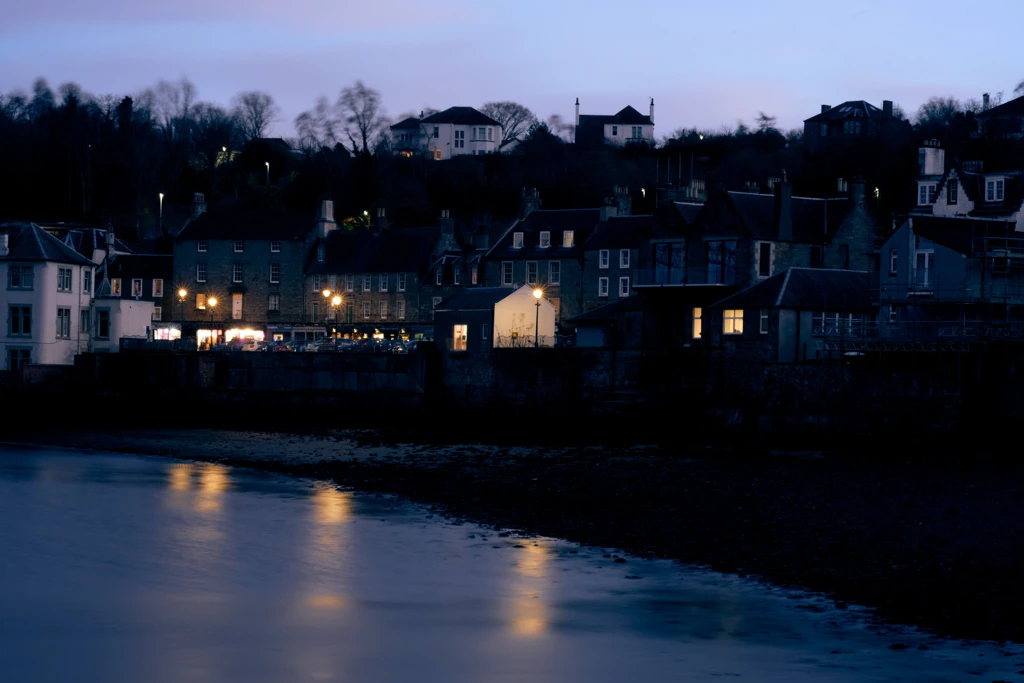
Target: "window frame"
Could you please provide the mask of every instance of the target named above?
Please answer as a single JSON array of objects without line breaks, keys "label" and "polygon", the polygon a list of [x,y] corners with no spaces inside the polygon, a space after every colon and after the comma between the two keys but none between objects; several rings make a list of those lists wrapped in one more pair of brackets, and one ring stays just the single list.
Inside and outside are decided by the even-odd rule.
[{"label": "window frame", "polygon": [[140,298],[143,294],[143,278],[131,278],[131,296],[134,298]]},{"label": "window frame", "polygon": [[73,269],[69,267],[58,267],[58,283],[57,292],[73,292],[73,287],[72,283],[73,275]]},{"label": "window frame", "polygon": [[379,276],[379,292],[388,292],[389,282],[389,276],[385,273],[381,273]]},{"label": "window frame", "polygon": [[280,312],[280,294],[275,292],[268,294],[268,312]]},{"label": "window frame", "polygon": [[502,261],[500,266],[501,270],[501,286],[514,286],[514,266],[512,261]]},{"label": "window frame", "polygon": [[890,276],[894,276],[898,274],[899,250],[898,248],[890,248],[889,253],[889,260],[888,273]]},{"label": "window frame", "polygon": [[240,284],[244,282],[244,277],[243,262],[234,261],[232,265],[232,284]]},{"label": "window frame", "polygon": [[[539,261],[526,261],[526,284],[531,285],[535,285],[538,283],[539,275]],[[531,269],[532,271],[532,279],[531,276]]]},{"label": "window frame", "polygon": [[122,278],[113,278],[110,280],[111,286],[111,297],[122,297]]},{"label": "window frame", "polygon": [[405,320],[405,301],[400,299],[396,303],[396,315],[397,319],[401,320]]},{"label": "window frame", "polygon": [[[109,341],[110,339],[111,325],[110,308],[96,308],[95,331],[95,339]],[[106,334],[101,334],[101,328],[105,320],[106,326]]]},{"label": "window frame", "polygon": [[769,309],[761,308],[759,315],[759,334],[764,335],[768,335],[769,319]]},{"label": "window frame", "polygon": [[320,274],[314,274],[311,279],[311,292],[319,294],[322,290],[321,286],[322,284],[322,279]]},{"label": "window frame", "polygon": [[726,309],[722,311],[723,330],[723,334],[731,336],[742,336],[744,329],[744,321],[743,317],[744,313],[744,309]]},{"label": "window frame", "polygon": [[71,339],[71,308],[64,306],[58,306],[56,310],[57,314],[56,319],[56,327],[55,338],[60,339]]},{"label": "window frame", "polygon": [[551,286],[560,286],[561,262],[558,260],[551,260],[549,263],[548,284]]},{"label": "window frame", "polygon": [[402,292],[406,291],[407,277],[406,273],[403,272],[398,274],[398,278],[397,289],[398,292]]},{"label": "window frame", "polygon": [[83,268],[82,272],[83,274],[83,293],[91,294],[92,288],[92,270],[89,268]]},{"label": "window frame", "polygon": [[539,248],[550,248],[550,231],[541,231],[539,235]]},{"label": "window frame", "polygon": [[[162,298],[164,289],[164,282],[162,278],[154,278],[151,283],[152,298]],[[159,286],[156,284],[159,283]]]},{"label": "window frame", "polygon": [[207,282],[207,266],[206,262],[196,262],[196,282],[201,284]]},{"label": "window frame", "polygon": [[204,311],[207,310],[206,300],[208,296],[204,293],[197,293],[195,300],[195,310],[200,310]]},{"label": "window frame", "polygon": [[[8,305],[8,319],[7,336],[19,338],[31,338],[33,325],[32,304],[27,304],[18,303]],[[26,318],[28,322],[27,327],[25,323]],[[17,319],[17,325],[14,323]]]},{"label": "window frame", "polygon": [[619,249],[619,268],[630,268],[630,249]]},{"label": "window frame", "polygon": [[208,240],[197,240],[196,245],[196,249],[197,253],[208,253]]},{"label": "window frame", "polygon": [[946,189],[946,201],[947,205],[954,205],[958,204],[959,196],[959,183],[957,179],[953,178],[947,180]]},{"label": "window frame", "polygon": [[[773,249],[773,244],[769,241],[759,241],[755,243],[757,262],[757,278],[764,278],[771,277],[773,273],[772,253]],[[765,258],[765,251],[767,251],[767,258]]]},{"label": "window frame", "polygon": [[233,251],[235,253],[244,253],[245,249],[245,244],[243,240],[234,240]]},{"label": "window frame", "polygon": [[271,262],[269,265],[269,284],[280,284],[281,264],[278,262]]},{"label": "window frame", "polygon": [[562,242],[562,248],[572,248],[575,246],[574,237],[574,230],[565,230],[562,234],[563,237]]},{"label": "window frame", "polygon": [[151,320],[156,321],[162,321],[162,306],[154,305],[153,310],[152,316]]},{"label": "window frame", "polygon": [[598,298],[607,298],[609,295],[609,279],[606,275],[598,278]]},{"label": "window frame", "polygon": [[619,297],[624,298],[630,296],[630,278],[627,276],[620,276],[619,279]]},{"label": "window frame", "polygon": [[277,240],[270,240],[270,253],[281,253],[281,241]]},{"label": "window frame", "polygon": [[598,265],[599,269],[606,269],[610,267],[610,250],[606,249],[600,249],[599,252],[599,263]]},{"label": "window frame", "polygon": [[693,339],[702,339],[702,307],[694,307],[692,310],[692,318],[691,333]]},{"label": "window frame", "polygon": [[468,348],[468,334],[469,328],[468,324],[454,324],[453,327],[452,348],[452,352],[465,353]]},{"label": "window frame", "polygon": [[[34,265],[12,264],[8,266],[8,289],[20,291],[34,291]],[[18,284],[14,284],[15,277],[15,273],[17,273]],[[26,285],[26,273],[28,276]]]},{"label": "window frame", "polygon": [[524,232],[517,231],[513,233],[513,240],[512,249],[522,249],[524,242]]},{"label": "window frame", "polygon": [[380,301],[378,307],[379,311],[379,320],[387,320],[388,308],[388,301]]}]

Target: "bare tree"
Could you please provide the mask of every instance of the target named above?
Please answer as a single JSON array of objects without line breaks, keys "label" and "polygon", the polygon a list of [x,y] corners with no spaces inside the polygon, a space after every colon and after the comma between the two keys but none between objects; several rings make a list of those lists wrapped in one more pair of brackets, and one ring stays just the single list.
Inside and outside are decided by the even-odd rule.
[{"label": "bare tree", "polygon": [[344,134],[349,140],[353,154],[369,154],[371,150],[376,148],[379,138],[386,133],[390,122],[384,113],[380,93],[359,81],[353,85],[342,90],[336,105]]},{"label": "bare tree", "polygon": [[767,115],[764,111],[759,111],[755,120],[757,124],[758,132],[763,133],[778,132],[776,127],[777,117]]},{"label": "bare tree", "polygon": [[480,111],[496,121],[503,127],[503,135],[498,149],[502,148],[510,143],[521,141],[530,130],[537,122],[536,116],[523,105],[509,101],[490,102],[483,105]]},{"label": "bare tree", "polygon": [[919,107],[916,117],[916,124],[921,125],[936,125],[949,126],[958,115],[964,112],[961,102],[952,96],[944,97],[937,96],[930,99]]},{"label": "bare tree", "polygon": [[1014,88],[1014,95],[1020,96],[1024,96],[1024,79]]},{"label": "bare tree", "polygon": [[237,94],[232,100],[234,115],[239,122],[244,141],[248,142],[265,136],[271,124],[279,114],[279,109],[270,95],[260,91],[248,91]]},{"label": "bare tree", "polygon": [[308,152],[315,154],[326,148],[333,147],[337,140],[336,132],[338,123],[332,112],[332,108],[326,97],[321,96],[312,110],[300,113],[295,120],[295,127],[298,134],[300,147]]},{"label": "bare tree", "polygon": [[228,159],[230,151],[234,149],[238,142],[239,132],[239,122],[234,116],[219,106],[206,103],[198,103],[193,108],[194,134],[195,151],[207,169],[211,169]]},{"label": "bare tree", "polygon": [[551,134],[571,142],[574,134],[574,126],[563,121],[562,117],[558,114],[551,114],[545,123],[546,127]]}]

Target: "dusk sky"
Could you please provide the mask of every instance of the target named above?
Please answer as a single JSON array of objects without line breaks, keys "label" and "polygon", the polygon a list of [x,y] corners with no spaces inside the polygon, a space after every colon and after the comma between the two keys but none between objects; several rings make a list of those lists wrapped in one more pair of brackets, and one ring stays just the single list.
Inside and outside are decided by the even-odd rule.
[{"label": "dusk sky", "polygon": [[542,120],[555,112],[571,122],[574,98],[580,97],[581,113],[607,114],[629,104],[646,113],[649,96],[656,99],[656,137],[682,126],[708,128],[752,122],[759,109],[778,117],[782,129],[797,127],[824,104],[862,98],[880,106],[883,99],[891,99],[910,115],[931,95],[951,95],[964,99],[1002,91],[1007,99],[1024,76],[1024,3],[1020,0],[931,0],[925,3],[900,0],[859,0],[841,3],[788,0],[720,3],[673,0],[581,0],[494,2],[463,0],[391,0],[387,2],[336,0],[180,0],[164,3],[129,0],[32,0],[6,3],[0,29],[0,91],[29,90],[36,76],[45,76],[53,88],[66,81],[78,82],[88,93],[131,94],[164,79],[187,77],[198,86],[200,100],[226,104],[237,91],[259,89],[271,93],[283,111],[270,134],[292,136],[294,117],[322,95],[335,99],[339,90],[359,78],[382,93],[388,115],[511,99],[530,107]]}]

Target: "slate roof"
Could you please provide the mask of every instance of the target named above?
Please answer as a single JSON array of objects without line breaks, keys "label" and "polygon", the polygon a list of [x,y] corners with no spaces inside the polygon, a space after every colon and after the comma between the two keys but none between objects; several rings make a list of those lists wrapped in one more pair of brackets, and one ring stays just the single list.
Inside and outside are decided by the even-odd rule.
[{"label": "slate roof", "polygon": [[[534,210],[524,219],[515,223],[497,242],[488,254],[489,258],[519,259],[558,258],[573,255],[578,255],[601,218],[601,209]],[[562,246],[562,232],[571,229],[574,233],[574,246],[568,249]],[[539,233],[543,231],[551,231],[551,247],[539,248]],[[512,248],[514,232],[524,232],[523,247],[518,249]]]},{"label": "slate roof", "polygon": [[428,116],[422,120],[422,123],[436,124],[475,125],[500,126],[500,123],[472,107],[456,106]]},{"label": "slate roof", "polygon": [[607,222],[598,225],[595,231],[585,244],[585,250],[610,249],[627,249],[640,248],[649,242],[655,229],[655,221],[653,215],[637,215],[639,216],[610,217]]},{"label": "slate roof", "polygon": [[516,288],[504,287],[479,287],[467,289],[455,294],[439,304],[436,311],[489,311],[499,302],[516,292]]},{"label": "slate roof", "polygon": [[[791,197],[792,239],[788,241],[808,243],[821,243],[831,238],[839,228],[853,207],[850,199],[845,197],[827,199]],[[728,195],[731,203],[756,239],[779,240],[779,234],[774,215],[775,199],[774,194],[764,194],[730,191]]]},{"label": "slate roof", "polygon": [[403,273],[418,272],[426,265],[441,234],[441,229],[434,227],[420,228],[398,228],[386,229],[378,234],[369,230],[352,231],[334,230],[328,234],[325,246],[325,260],[320,262],[313,260],[306,269],[312,274],[385,273]]},{"label": "slate roof", "polygon": [[1024,116],[1024,95],[983,112],[976,114],[976,118],[981,118],[985,119],[992,118],[997,118],[1003,116]]},{"label": "slate roof", "polygon": [[[973,252],[973,243],[976,237],[987,235],[990,239],[1017,238],[1014,222],[1004,221],[983,220],[962,217],[958,218],[929,216],[915,216],[912,220],[912,229],[915,234],[970,257]],[[998,245],[994,246],[990,244],[990,248],[998,248]]]},{"label": "slate roof", "polygon": [[567,320],[566,323],[577,325],[597,324],[617,319],[618,314],[622,313],[643,310],[647,296],[642,292],[635,295],[620,299]]},{"label": "slate roof", "polygon": [[414,130],[419,131],[422,121],[417,117],[413,116],[402,120],[390,127],[391,130]]},{"label": "slate roof", "polygon": [[[575,136],[577,143],[603,144],[605,140],[604,135],[604,126],[609,124],[622,126],[641,125],[654,125],[648,115],[643,115],[631,106],[627,106],[614,115],[580,115]],[[620,137],[626,138],[625,131],[620,131]]]},{"label": "slate roof", "polygon": [[[993,216],[1010,214],[1020,209],[1024,203],[1024,173],[1017,171],[1004,173],[992,172],[982,174],[976,173],[966,173],[960,174],[961,185],[968,196],[975,204],[975,208],[970,212],[970,216]],[[986,178],[995,175],[1004,177],[1004,191],[1003,200],[999,202],[986,202]]]},{"label": "slate roof", "polygon": [[770,308],[812,310],[870,311],[872,307],[872,274],[866,271],[835,270],[792,267],[750,287],[711,306],[715,309],[755,309]]},{"label": "slate roof", "polygon": [[856,101],[848,101],[831,108],[827,111],[818,114],[805,120],[805,123],[810,122],[821,122],[837,120],[854,119],[879,119],[883,118],[883,111],[879,108],[863,100]]},{"label": "slate roof", "polygon": [[46,261],[87,266],[96,266],[94,262],[83,256],[36,224],[28,222],[11,222],[0,226],[0,231],[8,235],[8,255],[0,258],[11,261],[28,261],[33,262]]},{"label": "slate roof", "polygon": [[[79,228],[67,231],[63,241],[85,257],[90,258],[96,249],[104,250],[106,246],[106,230],[91,228]],[[114,251],[124,253],[132,253],[131,247],[115,236]]]},{"label": "slate roof", "polygon": [[177,236],[175,240],[304,240],[314,228],[315,218],[313,214],[278,211],[264,211],[246,210],[229,206],[209,210],[187,224]]},{"label": "slate roof", "polygon": [[673,206],[677,212],[683,219],[687,225],[692,224],[703,207],[704,203],[690,202],[673,202]]},{"label": "slate roof", "polygon": [[[164,279],[165,293],[173,286],[173,256],[169,255],[143,254],[121,254],[114,257],[107,265],[107,277],[120,277],[124,279],[140,278],[145,279]],[[144,283],[144,293],[146,297],[150,295],[149,285]],[[125,286],[125,290],[130,288]]]}]

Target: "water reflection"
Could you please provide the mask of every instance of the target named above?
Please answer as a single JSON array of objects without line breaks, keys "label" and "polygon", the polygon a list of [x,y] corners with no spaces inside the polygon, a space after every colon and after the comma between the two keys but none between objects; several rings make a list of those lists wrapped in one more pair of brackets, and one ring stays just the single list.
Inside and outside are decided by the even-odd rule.
[{"label": "water reflection", "polygon": [[230,481],[228,475],[229,468],[219,465],[206,463],[199,467],[199,491],[196,498],[196,510],[203,512],[216,512],[220,510],[224,493],[230,488]]},{"label": "water reflection", "polygon": [[347,537],[346,525],[352,518],[352,493],[339,490],[329,485],[320,485],[313,491],[311,511],[314,524],[311,530],[310,542],[307,546],[307,565],[312,570],[308,576],[306,596],[302,601],[303,606],[319,611],[332,611],[341,609],[348,604],[337,584],[342,579]]},{"label": "water reflection", "polygon": [[545,541],[538,541],[515,550],[519,554],[514,567],[515,571],[510,608],[510,627],[515,635],[525,637],[537,637],[543,635],[549,628],[549,598],[545,595],[548,583],[547,568],[550,559],[551,549]]}]

